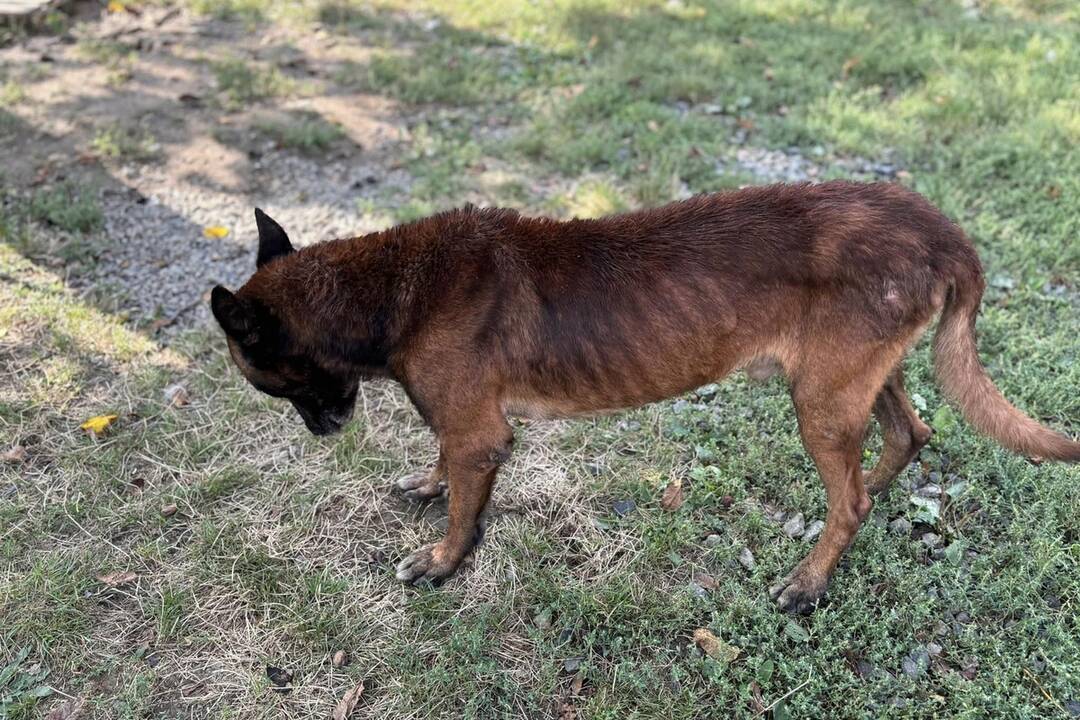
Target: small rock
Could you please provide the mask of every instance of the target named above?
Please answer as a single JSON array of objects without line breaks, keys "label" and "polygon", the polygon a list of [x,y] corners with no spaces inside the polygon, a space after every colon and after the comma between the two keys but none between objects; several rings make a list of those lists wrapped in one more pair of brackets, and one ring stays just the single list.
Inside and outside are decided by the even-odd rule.
[{"label": "small rock", "polygon": [[581,665],[582,658],[578,657],[573,657],[568,659],[564,662],[563,669],[568,674],[572,674],[577,672]]},{"label": "small rock", "polygon": [[615,500],[612,506],[615,513],[620,517],[624,517],[633,512],[636,508],[636,503],[630,499]]},{"label": "small rock", "polygon": [[805,519],[803,513],[799,512],[785,522],[783,526],[783,531],[788,537],[795,538],[801,537],[805,531]]},{"label": "small rock", "polygon": [[178,508],[176,504],[171,503],[163,506],[160,511],[161,515],[165,517],[170,517],[176,514]]},{"label": "small rock", "polygon": [[926,647],[928,654],[935,657],[941,654],[943,650],[942,646],[933,642],[929,642]]},{"label": "small rock", "polygon": [[704,541],[704,545],[708,548],[713,548],[717,547],[722,544],[723,540],[721,536],[717,534],[711,534],[706,537]]},{"label": "small rock", "polygon": [[688,584],[688,588],[691,594],[701,599],[706,599],[710,596],[707,590],[696,582],[692,582]]},{"label": "small rock", "polygon": [[863,658],[859,658],[855,663],[854,670],[859,677],[864,679],[871,678],[875,672],[875,668],[870,662]]},{"label": "small rock", "polygon": [[917,489],[915,494],[921,497],[930,498],[936,498],[942,496],[942,489],[940,485],[933,483],[929,483]]},{"label": "small rock", "polygon": [[910,521],[906,518],[902,517],[898,517],[888,524],[888,528],[891,533],[895,535],[905,535],[910,533],[912,526]]},{"label": "small rock", "polygon": [[675,413],[679,414],[684,412],[690,407],[690,403],[684,399],[680,399],[674,403],[672,408]]},{"label": "small rock", "polygon": [[753,571],[755,564],[755,558],[751,551],[748,547],[743,547],[738,556],[738,561],[747,571]]},{"label": "small rock", "polygon": [[546,630],[550,628],[551,624],[551,612],[550,608],[546,608],[533,617],[533,623],[536,628],[540,630]]},{"label": "small rock", "polygon": [[825,525],[824,521],[820,520],[815,520],[807,525],[803,538],[806,541],[811,541],[817,537],[822,531]]},{"label": "small rock", "polygon": [[921,540],[926,546],[932,549],[940,547],[942,543],[942,537],[935,533],[929,532],[922,535]]},{"label": "small rock", "polygon": [[919,648],[914,651],[905,658],[902,662],[902,671],[908,677],[913,679],[921,676],[927,672],[930,662],[930,658],[928,652],[923,648]]},{"label": "small rock", "polygon": [[342,668],[348,663],[348,654],[343,650],[337,650],[332,657],[332,666],[335,668]]},{"label": "small rock", "polygon": [[1066,701],[1065,706],[1069,713],[1071,717],[1076,718],[1080,718],[1080,701],[1074,700]]},{"label": "small rock", "polygon": [[733,505],[734,501],[733,496],[729,495],[725,495],[720,499],[720,503],[723,508],[729,508]]}]

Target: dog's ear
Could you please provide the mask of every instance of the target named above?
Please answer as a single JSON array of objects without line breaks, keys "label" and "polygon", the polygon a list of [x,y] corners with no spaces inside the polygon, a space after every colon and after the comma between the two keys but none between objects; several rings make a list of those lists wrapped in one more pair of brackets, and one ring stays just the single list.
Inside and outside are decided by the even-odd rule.
[{"label": "dog's ear", "polygon": [[254,212],[258,229],[259,243],[257,258],[257,268],[261,268],[264,264],[277,257],[293,253],[293,248],[287,235],[280,225],[258,208],[255,208]]},{"label": "dog's ear", "polygon": [[246,346],[255,344],[258,340],[257,324],[255,315],[243,301],[223,286],[218,285],[213,288],[211,295],[211,307],[213,314],[226,334]]}]

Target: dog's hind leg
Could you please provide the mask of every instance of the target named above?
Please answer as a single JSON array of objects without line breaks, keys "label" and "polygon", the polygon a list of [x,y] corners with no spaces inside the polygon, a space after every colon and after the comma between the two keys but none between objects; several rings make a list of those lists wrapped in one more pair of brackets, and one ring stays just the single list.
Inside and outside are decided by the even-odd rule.
[{"label": "dog's hind leg", "polygon": [[875,400],[873,411],[883,434],[884,446],[879,459],[871,471],[866,474],[864,481],[867,492],[873,495],[883,492],[914,458],[922,447],[928,442],[932,431],[921,419],[909,399],[904,389],[902,369],[898,366],[891,374]]},{"label": "dog's hind leg", "polygon": [[441,451],[436,466],[430,470],[419,471],[408,475],[397,480],[395,485],[405,498],[418,502],[426,502],[442,495],[447,486],[447,472],[445,456]]},{"label": "dog's hind leg", "polygon": [[770,589],[770,595],[782,609],[803,614],[811,611],[824,593],[835,568],[873,504],[865,486],[860,460],[864,438],[874,400],[889,370],[899,359],[903,347],[887,348],[873,347],[851,352],[839,362],[832,359],[836,355],[827,347],[823,346],[808,354],[805,366],[792,377],[792,394],[804,446],[814,462],[825,485],[828,505],[825,527],[815,547],[788,575]]}]

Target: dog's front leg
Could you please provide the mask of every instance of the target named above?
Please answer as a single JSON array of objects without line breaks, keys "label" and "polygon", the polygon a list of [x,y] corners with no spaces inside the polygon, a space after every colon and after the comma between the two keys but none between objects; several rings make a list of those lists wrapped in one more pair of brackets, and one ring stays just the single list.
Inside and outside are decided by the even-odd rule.
[{"label": "dog's front leg", "polygon": [[429,582],[436,584],[453,574],[469,551],[479,542],[481,535],[480,516],[487,504],[499,465],[509,458],[513,440],[512,432],[501,413],[497,411],[486,415],[468,430],[444,430],[440,432],[440,458],[445,461],[449,487],[449,520],[446,534],[440,541],[420,548],[404,559],[397,567],[397,579],[411,583]]}]

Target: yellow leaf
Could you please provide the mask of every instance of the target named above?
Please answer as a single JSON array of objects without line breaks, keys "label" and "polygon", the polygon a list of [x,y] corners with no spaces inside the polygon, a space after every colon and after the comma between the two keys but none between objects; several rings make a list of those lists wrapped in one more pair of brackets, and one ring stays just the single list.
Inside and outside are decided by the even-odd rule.
[{"label": "yellow leaf", "polygon": [[204,229],[203,233],[207,238],[216,239],[221,239],[225,237],[229,234],[229,229],[222,226],[209,226]]},{"label": "yellow leaf", "polygon": [[102,415],[93,417],[87,420],[80,425],[81,429],[89,431],[97,435],[102,433],[119,417],[116,415]]},{"label": "yellow leaf", "polygon": [[124,12],[126,8],[125,9],[125,5],[117,0],[109,0],[107,7],[108,12],[115,13]]},{"label": "yellow leaf", "polygon": [[740,648],[730,645],[719,638],[706,628],[699,628],[694,631],[693,636],[694,641],[706,655],[720,662],[729,663],[735,660],[741,652]]}]

